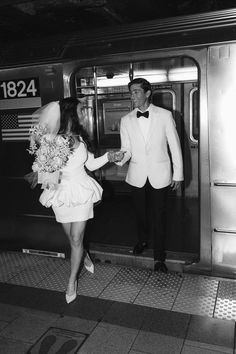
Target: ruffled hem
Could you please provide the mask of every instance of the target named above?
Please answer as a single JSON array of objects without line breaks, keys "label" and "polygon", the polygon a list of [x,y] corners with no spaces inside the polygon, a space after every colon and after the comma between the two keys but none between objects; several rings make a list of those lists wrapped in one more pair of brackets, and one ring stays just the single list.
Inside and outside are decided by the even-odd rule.
[{"label": "ruffled hem", "polygon": [[101,200],[103,190],[99,184],[95,180],[90,177],[88,177],[87,181],[82,184],[75,183],[65,184],[60,184],[56,190],[45,189],[41,195],[39,200],[42,205],[46,207],[50,207],[52,206],[59,207],[63,205],[69,207],[73,207],[91,202],[95,203]]}]

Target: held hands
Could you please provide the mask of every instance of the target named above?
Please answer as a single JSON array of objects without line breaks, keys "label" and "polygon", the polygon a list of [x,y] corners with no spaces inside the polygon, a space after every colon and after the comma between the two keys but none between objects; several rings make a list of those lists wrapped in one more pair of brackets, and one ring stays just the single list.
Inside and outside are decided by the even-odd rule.
[{"label": "held hands", "polygon": [[124,157],[125,152],[123,151],[109,151],[108,154],[108,158],[109,162],[120,162]]}]

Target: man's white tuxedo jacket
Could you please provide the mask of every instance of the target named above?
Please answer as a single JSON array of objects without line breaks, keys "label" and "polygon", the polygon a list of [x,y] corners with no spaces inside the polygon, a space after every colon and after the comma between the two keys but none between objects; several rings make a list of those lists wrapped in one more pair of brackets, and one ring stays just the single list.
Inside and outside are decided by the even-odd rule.
[{"label": "man's white tuxedo jacket", "polygon": [[[172,179],[178,181],[183,180],[183,163],[180,142],[171,111],[150,104],[148,109],[149,111],[149,119],[151,119],[148,134],[146,140],[141,132],[137,116],[136,118],[137,109],[135,109],[125,116],[121,118],[120,132],[121,138],[121,150],[126,151],[125,156],[122,161],[117,165],[122,165],[130,159],[126,180],[128,184],[138,187],[143,187],[148,177],[152,186],[157,189],[166,187],[171,183]],[[168,145],[171,155],[173,172],[172,174],[171,162],[168,150]]]}]

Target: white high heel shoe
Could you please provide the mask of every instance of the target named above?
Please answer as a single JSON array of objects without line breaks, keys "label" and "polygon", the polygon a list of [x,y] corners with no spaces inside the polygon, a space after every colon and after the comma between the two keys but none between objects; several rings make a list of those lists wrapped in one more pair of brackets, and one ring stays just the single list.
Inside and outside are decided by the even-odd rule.
[{"label": "white high heel shoe", "polygon": [[69,296],[66,292],[66,296],[65,294],[67,304],[68,304],[75,300],[77,296],[77,281],[75,281],[75,286],[74,293],[73,293],[70,295]]},{"label": "white high heel shoe", "polygon": [[[88,253],[87,253],[84,261],[84,265],[87,271],[91,272],[89,273],[94,273],[95,269],[94,270],[94,265]],[[90,264],[86,264],[86,260],[87,262]]]}]

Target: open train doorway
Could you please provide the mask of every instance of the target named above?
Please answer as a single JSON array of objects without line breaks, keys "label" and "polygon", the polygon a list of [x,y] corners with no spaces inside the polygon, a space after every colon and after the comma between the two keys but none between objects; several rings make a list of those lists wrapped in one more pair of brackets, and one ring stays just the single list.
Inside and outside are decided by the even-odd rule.
[{"label": "open train doorway", "polygon": [[[184,182],[181,189],[176,192],[169,190],[167,224],[167,236],[166,245],[168,258],[192,263],[198,261],[200,252],[199,201],[199,79],[198,68],[194,60],[185,56],[179,56],[146,61],[132,62],[86,67],[80,68],[75,75],[76,93],[87,96],[84,107],[84,123],[96,148],[98,156],[108,150],[119,150],[120,144],[119,127],[121,117],[133,109],[127,85],[131,78],[144,77],[153,85],[152,103],[167,109],[172,112],[181,142],[184,164]],[[96,177],[100,182],[104,189],[103,201],[95,209],[95,218],[88,223],[86,237],[89,242],[120,248],[127,248],[131,251],[137,240],[135,220],[131,202],[130,187],[125,181],[128,164],[121,167],[110,164],[96,173]],[[152,249],[152,243],[148,247]]]}]

